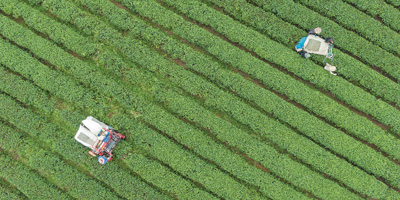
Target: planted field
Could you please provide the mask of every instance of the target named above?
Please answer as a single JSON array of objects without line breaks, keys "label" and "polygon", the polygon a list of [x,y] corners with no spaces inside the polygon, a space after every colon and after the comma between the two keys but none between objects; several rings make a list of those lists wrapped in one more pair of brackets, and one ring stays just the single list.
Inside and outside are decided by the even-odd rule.
[{"label": "planted field", "polygon": [[[400,13],[400,2],[396,0],[377,0],[373,1],[337,0],[323,3],[305,0],[268,1],[256,0],[1,0],[0,5],[0,192],[1,199],[259,199],[400,199]],[[114,160],[102,166],[86,152],[90,150],[75,141],[74,137],[81,121],[90,115],[112,126],[126,136],[127,140],[119,143],[114,152]],[[314,27],[322,27],[321,38],[333,37],[335,41],[333,65],[337,67],[338,76],[333,76],[323,69],[323,56],[314,55],[309,59],[302,58],[293,48]]]}]

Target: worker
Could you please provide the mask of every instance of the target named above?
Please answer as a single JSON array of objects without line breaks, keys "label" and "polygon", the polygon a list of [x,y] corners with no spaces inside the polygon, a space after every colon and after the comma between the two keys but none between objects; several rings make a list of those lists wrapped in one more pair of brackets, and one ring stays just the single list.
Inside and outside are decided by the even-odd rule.
[{"label": "worker", "polygon": [[333,58],[333,55],[332,50],[334,46],[333,43],[334,45],[334,39],[332,38],[327,38],[326,37],[325,42],[329,44],[329,46],[327,58]]},{"label": "worker", "polygon": [[336,66],[331,65],[327,63],[326,64],[324,67],[324,69],[331,73],[333,75],[337,75],[336,70],[337,70]]},{"label": "worker", "polygon": [[311,34],[316,35],[320,34],[322,30],[320,27],[316,27],[318,28],[315,28],[309,31],[307,36]]},{"label": "worker", "polygon": [[329,44],[333,44],[334,42],[333,38],[327,38],[326,37],[325,42]]},{"label": "worker", "polygon": [[319,27],[313,29],[308,32],[307,36],[302,38],[295,47],[297,52],[303,57],[305,58],[309,58],[311,55],[305,51],[304,50],[304,44],[307,38],[310,34],[315,35],[319,35],[317,34],[321,33],[322,29]]}]

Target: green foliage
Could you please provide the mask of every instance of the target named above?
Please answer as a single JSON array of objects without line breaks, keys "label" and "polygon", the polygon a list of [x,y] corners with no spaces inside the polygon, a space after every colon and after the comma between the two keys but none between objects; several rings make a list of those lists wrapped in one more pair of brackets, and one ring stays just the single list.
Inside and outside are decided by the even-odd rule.
[{"label": "green foliage", "polygon": [[[400,23],[398,19],[400,18],[400,14],[397,9],[392,6],[384,1],[385,0],[372,0],[368,1],[352,0],[344,0],[344,2],[347,2],[356,7],[360,10],[365,12],[372,17],[376,19],[385,25],[397,31],[398,33],[400,30]],[[400,5],[400,0],[399,3]]]},{"label": "green foliage", "polygon": [[[212,26],[214,28],[234,42],[238,42],[245,47],[252,51],[258,50],[254,52],[263,58],[280,66],[284,67],[298,76],[312,83],[317,87],[322,88],[333,93],[337,97],[355,108],[373,116],[380,121],[387,125],[392,126],[394,131],[400,133],[400,125],[398,119],[400,112],[390,105],[368,93],[356,86],[339,77],[326,77],[328,74],[322,68],[311,62],[306,62],[294,52],[286,47],[267,38],[263,35],[252,30],[225,16],[216,20],[208,20],[220,17],[214,9],[203,6],[198,6],[192,2],[193,5],[188,5],[184,7],[181,3],[177,8],[184,12],[188,11],[188,16],[194,17],[202,23]],[[172,26],[175,33],[185,35],[185,37],[197,44],[202,43],[210,37],[210,33],[195,26],[197,31],[193,31],[194,26],[184,25],[175,26],[176,22],[164,26]],[[236,53],[234,48],[220,47],[221,42],[217,44],[213,45],[207,42],[203,47],[209,52],[213,52],[216,48],[226,53],[231,53],[230,58],[234,58]],[[234,66],[252,63],[253,67],[257,63],[262,63],[261,66],[266,64],[260,60],[253,58],[252,62],[241,59],[230,59],[226,61]],[[160,23],[159,16],[154,16],[154,20]],[[142,12],[151,12],[145,10]],[[199,8],[206,9],[204,11]],[[188,22],[181,22],[187,24]]]},{"label": "green foliage", "polygon": [[400,5],[400,0],[388,0],[386,1],[393,5],[397,7],[399,7]]},{"label": "green foliage", "polygon": [[[153,190],[143,185],[137,178],[131,176],[121,168],[112,164],[108,164],[108,169],[114,172],[111,174],[105,171],[106,169],[100,170],[98,162],[87,163],[87,157],[82,157],[82,154],[86,154],[88,150],[82,147],[72,140],[73,135],[68,135],[57,132],[54,126],[43,125],[42,119],[23,109],[20,113],[15,111],[21,110],[11,104],[2,104],[2,115],[4,120],[12,123],[20,129],[30,134],[40,140],[44,142],[55,151],[57,151],[67,159],[79,163],[85,163],[85,168],[91,171],[92,175],[100,180],[107,179],[115,191],[128,198],[134,199],[135,194],[140,194],[140,192],[136,193],[130,193],[134,190],[141,191],[150,195],[154,194]],[[70,103],[77,103],[69,97],[82,90],[87,96],[92,94],[80,86],[69,87],[61,92],[56,88],[51,85],[55,82],[66,81],[62,84],[69,85],[73,85],[73,81],[67,81],[67,77],[60,74],[55,75],[52,80],[52,84],[47,84],[46,79],[36,78],[37,73],[40,69],[45,70],[40,73],[44,76],[51,74],[55,74],[55,72],[46,67],[24,52],[8,44],[2,39],[0,47],[9,49],[6,52],[10,54],[2,54],[1,63],[5,65],[16,66],[12,62],[19,62],[18,67],[12,68],[16,71],[23,74],[27,77],[33,78],[33,80],[36,84],[61,98],[67,99]],[[68,123],[78,124],[84,117],[82,115]],[[101,111],[102,109],[97,105],[86,104],[87,107],[95,107]],[[14,58],[11,60],[5,61],[6,58]],[[75,151],[78,146],[82,150]],[[27,71],[23,70],[30,68],[33,70]],[[35,68],[32,68],[32,63],[34,64]],[[91,99],[91,102],[97,102]],[[16,54],[23,57],[15,56]],[[130,188],[130,192],[126,190]],[[19,99],[24,101],[24,98]],[[4,99],[2,102],[6,102]],[[91,103],[89,101],[85,103]]]},{"label": "green foliage", "polygon": [[[301,199],[306,197],[294,189],[311,192],[321,198],[338,199],[359,197],[339,185],[339,183],[374,198],[397,198],[398,194],[373,176],[380,176],[398,188],[399,172],[398,167],[380,154],[266,90],[259,87],[237,74],[225,69],[221,62],[196,51],[137,17],[105,0],[73,0],[74,4],[68,1],[48,0],[44,1],[28,0],[29,4],[42,6],[33,8],[17,0],[5,0],[0,3],[0,9],[16,17],[21,17],[30,28],[45,33],[45,39],[0,15],[0,33],[18,45],[28,49],[28,54],[3,39],[0,43],[0,63],[10,69],[0,68],[4,77],[0,78],[0,90],[25,104],[41,111],[32,112],[20,106],[6,95],[1,94],[0,117],[28,134],[29,138],[2,125],[3,132],[24,139],[20,143],[14,136],[0,143],[7,151],[16,153],[25,164],[76,197],[81,188],[68,188],[75,176],[81,185],[93,181],[75,169],[71,163],[90,173],[97,179],[104,179],[123,198],[136,199],[145,193],[147,198],[168,198],[156,192],[158,187],[164,194],[184,199],[212,199],[211,190],[216,196],[231,199],[262,199],[260,193],[273,199]],[[254,58],[249,54],[233,48],[225,42],[167,10],[154,1],[121,1],[134,12],[138,12],[190,42],[201,47],[216,58],[237,68],[260,80],[267,86],[306,106],[310,112],[316,113],[358,137],[374,144],[397,159],[399,145],[396,139],[330,99]],[[292,59],[289,64],[298,67],[301,62],[283,45],[290,46],[302,31],[281,20],[242,1],[228,1],[222,4],[231,14],[260,30],[284,44],[261,45],[259,41],[271,42],[258,33],[242,26],[218,12],[198,2],[163,0],[168,5],[173,6],[195,20],[210,26],[231,40],[244,46],[267,60],[283,66],[288,58]],[[81,155],[85,148],[74,153],[65,146],[77,146],[66,126],[72,128],[84,118],[82,111],[108,120],[128,133],[129,143],[120,145],[117,155],[122,158],[102,168]],[[306,80],[331,91],[354,107],[362,107],[363,111],[398,129],[398,112],[382,101],[370,101],[374,97],[340,79],[334,79],[321,70],[314,72],[288,68]],[[396,102],[397,86],[374,72],[367,79],[356,74],[345,78],[355,81],[389,101]],[[247,163],[245,159],[224,147],[223,142],[247,155],[290,183],[289,185]],[[254,138],[213,113],[215,109],[227,114],[259,135]],[[304,166],[262,142],[258,138],[268,139],[309,166]],[[27,156],[35,154],[29,148],[35,144],[31,137],[43,142],[45,148],[35,147],[36,155],[41,155],[40,162]],[[178,118],[183,117],[209,132],[221,142],[216,143],[202,131]],[[365,67],[341,53],[341,64],[353,64],[360,68]],[[180,59],[188,69],[196,71],[196,75],[168,60]],[[167,53],[170,58],[166,59],[146,46],[147,45]],[[52,64],[56,71],[39,62],[36,57]],[[348,160],[340,159],[324,149],[326,147]],[[273,47],[284,53],[276,57],[271,54]],[[67,102],[68,106],[60,106],[53,96]],[[322,171],[337,180],[331,181],[321,176]],[[302,133],[316,141],[318,145],[296,133]],[[42,13],[48,11],[57,17],[58,21]],[[104,186],[93,184],[91,192]],[[200,106],[190,95],[200,97]],[[286,123],[297,130],[293,131],[280,123]],[[274,118],[265,117],[264,111],[272,114]],[[127,169],[132,170],[136,175],[125,173]],[[353,101],[348,99],[357,95],[362,95]],[[73,51],[78,59],[65,51]],[[99,17],[91,15],[86,10],[96,13]],[[151,186],[139,180],[136,176],[148,182]],[[315,68],[309,61],[306,67]],[[378,107],[381,111],[366,109]],[[107,170],[116,171],[111,176]],[[132,193],[133,189],[144,192]],[[75,107],[80,113],[69,109]],[[256,38],[255,42],[245,38]],[[355,163],[360,169],[347,162]],[[144,123],[157,130],[151,130]],[[328,105],[325,100],[334,102]],[[17,77],[14,72],[24,77]],[[212,3],[224,2],[216,0]]]},{"label": "green foliage", "polygon": [[[7,66],[12,70],[17,72],[27,78],[35,81],[39,85],[45,86],[56,93],[69,101],[74,102],[83,107],[91,104],[95,104],[94,101],[95,97],[81,89],[80,89],[78,84],[68,81],[70,78],[60,75],[60,73],[52,70],[35,59],[34,60],[30,54],[27,53],[21,54],[16,57],[10,57],[10,55],[4,54],[2,56],[2,63]],[[73,56],[69,55],[69,59],[64,59],[60,56],[62,51],[51,51],[51,46],[55,47],[55,45],[48,42],[43,42],[40,40],[35,40],[35,34],[29,31],[26,36],[22,37],[19,35],[23,31],[23,27],[16,24],[4,16],[0,16],[1,23],[5,28],[1,29],[2,34],[24,46],[30,47],[32,51],[38,54],[51,55],[52,57],[60,59],[64,64],[70,66],[68,60],[71,60]],[[0,46],[5,51],[11,54],[12,52],[17,50],[8,46]],[[27,65],[30,67],[20,67],[19,64],[25,60],[31,60],[33,61]],[[69,95],[65,95],[64,90],[74,90],[76,93]],[[38,51],[34,48],[41,49],[41,51]],[[59,67],[59,63],[53,63],[55,64]],[[3,39],[1,43],[6,43]]]},{"label": "green foliage", "polygon": [[[146,176],[149,172],[146,172],[145,174],[137,172],[143,178],[150,181],[154,184],[162,188],[174,193],[181,198],[183,194],[185,198],[194,199],[200,198],[201,199],[210,199],[211,197],[200,191],[195,187],[197,186],[191,185],[187,180],[183,179],[169,170],[156,162],[148,160],[147,163],[147,167],[151,167],[156,168],[159,170],[163,170],[165,175],[161,181],[163,181],[159,184],[155,182],[159,179],[159,175],[153,171],[149,171],[153,176],[150,178]],[[119,174],[115,172],[111,173],[113,174],[102,172],[101,178],[104,180],[109,180],[111,184],[112,179],[117,185],[122,184],[120,189],[125,192],[124,196],[128,195],[128,198],[133,199],[139,198],[140,197],[133,198],[135,194],[141,195],[140,191],[141,192],[149,198],[153,197],[158,199],[162,199],[162,197],[153,195],[148,189],[143,191],[140,190],[143,184],[140,185],[140,188],[138,185],[134,185],[136,193],[129,191],[125,191],[130,187],[125,186],[121,180],[122,179],[126,180],[128,177],[123,178],[117,175]],[[36,117],[31,113],[22,108],[19,108],[8,99],[4,96],[3,102],[8,102],[4,105],[7,106],[12,110],[17,110],[26,111],[22,113],[28,119],[29,117],[35,119]],[[137,162],[136,159],[140,159],[135,156],[129,154],[124,161],[128,166],[136,165]],[[78,118],[74,120],[65,120],[65,125],[67,124],[76,126],[78,120],[84,118],[84,116],[80,114],[74,114],[78,116]],[[106,167],[108,168],[103,170],[124,170],[122,169],[118,169],[115,165],[111,164],[112,167]],[[128,153],[123,153],[119,145],[116,156]],[[12,135],[14,139],[16,138],[20,138],[18,134],[14,133]],[[66,140],[72,136],[65,136],[65,138],[59,138]],[[69,114],[60,117],[65,118],[73,113],[68,113]],[[8,140],[3,142],[5,145],[10,144]],[[33,160],[32,165],[36,165],[39,163]],[[137,165],[134,169],[139,169],[142,165]],[[200,196],[195,198],[193,194],[200,195]],[[145,134],[147,133],[138,132],[139,135]],[[55,163],[53,162],[49,162],[43,161],[42,163]],[[57,166],[61,165],[60,163],[51,165]],[[23,139],[24,143],[30,139]],[[12,148],[14,146],[5,146],[8,148]],[[146,171],[146,168],[141,168],[141,170]],[[88,158],[80,158],[81,161]],[[12,116],[13,119],[18,119],[14,116]],[[22,123],[26,121],[20,119]],[[19,128],[21,124],[16,124]],[[132,132],[137,132],[137,130],[132,130]],[[73,146],[78,146],[78,144],[73,144]],[[82,154],[84,152],[80,151],[78,153]],[[116,125],[120,125],[120,123],[115,123]],[[26,148],[30,148],[28,144]],[[128,147],[128,149],[132,149],[132,147]],[[71,152],[66,152],[64,153],[68,154]],[[99,164],[94,163],[95,166]],[[130,134],[128,137],[132,137]],[[19,141],[18,139],[13,141]],[[33,153],[38,151],[32,151]],[[106,165],[110,166],[110,163]],[[24,149],[18,149],[21,150],[26,150]],[[64,146],[60,148],[65,148]],[[50,154],[47,155],[50,156]]]},{"label": "green foliage", "polygon": [[[260,172],[256,172],[258,171],[253,172],[244,168],[245,164],[246,166],[247,164],[243,159],[240,164],[242,165],[241,169],[247,170],[247,174],[248,173],[252,174],[257,173],[257,175],[255,175],[252,177],[256,179],[261,178],[265,176]],[[226,158],[229,159],[229,157],[233,156],[232,153],[229,153],[225,151],[226,152],[224,157],[228,157]],[[216,162],[220,162],[220,157],[216,157],[212,159],[216,161]],[[108,63],[109,68],[110,67],[113,67],[112,62]],[[210,149],[207,147],[206,147],[202,149],[204,149],[208,151],[209,153]],[[140,77],[132,77],[133,80]],[[264,182],[263,179],[261,179],[258,181]],[[97,7],[96,10],[102,12]],[[238,158],[234,158],[233,160],[238,160]],[[226,167],[231,167],[230,165],[226,165]],[[239,170],[235,170],[239,173],[241,171]],[[195,140],[191,139],[192,142],[197,140]],[[277,184],[280,185],[282,184],[278,182]],[[274,185],[274,188],[281,188],[279,187],[275,187]],[[98,5],[103,5],[101,4],[95,4]],[[160,113],[158,112],[152,112],[155,113]],[[241,176],[245,178],[247,177],[243,176]],[[203,143],[206,144],[207,144],[207,142]],[[90,6],[86,5],[84,6],[88,6],[88,7]],[[273,180],[270,181],[273,182]],[[100,58],[99,61],[101,60]],[[191,146],[193,145],[192,143]],[[169,132],[171,132],[170,130]],[[204,140],[203,138],[202,140]],[[210,140],[209,138],[208,140]],[[220,151],[222,151],[221,149]],[[267,176],[266,178],[268,178]],[[270,177],[269,179],[271,179]],[[266,184],[265,186],[267,186]]]},{"label": "green foliage", "polygon": [[[188,80],[186,83],[186,81],[182,83],[184,85],[191,88],[189,89],[195,93],[198,92],[204,93],[197,87],[193,86],[193,84],[188,84],[190,81],[190,83],[203,82],[198,79],[198,78],[190,76],[189,74],[185,76],[185,72],[178,68],[175,67],[177,66],[168,65],[168,66],[170,67],[165,67],[154,69],[152,70],[160,71],[161,73],[165,73],[169,75],[178,81],[179,80],[182,82],[182,80]],[[127,52],[129,56],[130,55],[135,55],[139,52],[144,51],[144,49],[140,49],[135,53],[133,49],[127,48],[127,47],[134,46],[137,50],[139,47],[128,40],[124,40],[127,42],[122,42],[122,44],[126,44],[126,46],[125,48],[124,46],[123,52]],[[144,116],[146,120],[151,120],[155,121],[151,123],[158,123],[154,120],[156,116],[150,115],[152,113],[146,112],[148,113]],[[146,51],[146,55],[151,55],[153,56],[147,57],[153,59],[152,63],[156,62],[154,58],[158,56],[150,52]],[[147,63],[146,60],[148,58],[142,57],[137,57],[136,61],[140,63],[143,62]],[[179,127],[179,129],[175,127],[175,131],[170,131],[173,132],[184,132],[182,127]],[[165,62],[161,62],[156,61],[159,63],[158,66],[163,66],[167,65]],[[167,118],[163,120],[158,119],[157,121],[161,121],[161,123],[166,122]],[[161,111],[153,113],[157,113],[158,118],[160,118],[159,113],[161,113]],[[163,123],[157,126],[159,127],[157,128],[162,127]],[[165,125],[163,130],[168,130]],[[174,135],[174,138],[183,138],[181,137],[175,137]],[[209,84],[205,84],[208,86],[209,88]],[[150,110],[150,108],[149,108],[145,110]],[[164,70],[168,70],[168,72],[166,71]],[[145,66],[144,63],[143,66]],[[179,77],[181,78],[176,78]],[[223,99],[225,98],[220,98]],[[170,120],[172,119],[171,117]]]},{"label": "green foliage", "polygon": [[[288,23],[274,15],[250,4],[243,0],[230,1],[222,0],[207,0],[207,2],[213,3],[219,6],[223,6],[223,10],[246,24],[250,25],[260,32],[266,34],[271,38],[285,45],[289,48],[293,48],[294,44],[305,35],[304,31]],[[399,104],[400,87],[394,82],[350,56],[335,48],[336,57],[334,63],[338,68],[341,75],[351,82],[361,86],[376,96],[382,98],[387,101]],[[342,48],[347,46],[347,43],[345,44],[336,43],[335,46]],[[322,59],[319,56],[311,58],[319,63]],[[240,3],[240,7],[236,5]],[[296,42],[291,40],[296,39]],[[260,74],[259,77],[263,77]]]},{"label": "green foliage", "polygon": [[0,177],[6,179],[9,183],[13,185],[27,197],[31,199],[72,199],[71,197],[56,188],[52,185],[47,182],[40,176],[22,164],[16,161],[4,153],[0,151]]},{"label": "green foliage", "polygon": [[[355,156],[350,156],[355,160],[359,160],[358,163],[361,164],[366,167],[380,174],[384,174],[387,173],[383,171],[379,172],[377,171],[373,168],[369,168],[369,163],[361,163],[364,162],[358,159],[360,158],[359,157],[354,155]],[[275,112],[282,113],[278,115],[285,117],[289,121],[294,120],[289,116],[296,116],[294,115],[287,115],[287,110],[285,114],[285,110],[279,111],[281,107],[277,107],[274,111]],[[321,129],[319,129],[310,125],[310,129],[306,129],[311,132],[311,133]],[[376,155],[373,157],[377,157],[377,158],[381,157],[379,154],[370,149],[369,152]],[[298,122],[297,127],[304,126],[303,124],[302,126],[302,119],[304,118],[298,119]],[[199,93],[199,89],[194,90],[194,88],[190,88],[190,92],[191,90],[193,94]],[[324,142],[325,143],[329,145],[330,145],[332,138],[336,137],[333,137],[329,139],[324,140]],[[221,98],[217,99],[218,98],[209,101],[214,103],[215,106],[216,102],[221,101]],[[392,168],[395,169],[395,165],[390,162],[391,161],[386,161],[387,164],[392,165]],[[342,146],[338,146],[334,149],[341,151]],[[164,11],[153,11],[156,13],[167,13]],[[255,93],[253,94],[259,94],[259,92],[252,91],[249,91],[250,95],[253,92]],[[357,187],[361,190],[364,190],[365,187],[361,186]],[[277,103],[273,104],[268,107],[275,107]],[[343,135],[341,134],[343,133],[334,131],[338,135]],[[361,155],[365,152],[361,151],[357,155]],[[231,74],[228,76],[220,76],[223,77],[232,77]],[[194,79],[187,82],[190,82],[195,83]],[[145,8],[144,9],[143,13],[144,12],[149,10]],[[210,96],[218,96],[220,95],[214,94]],[[153,10],[157,7],[153,5],[153,7],[152,5]],[[315,137],[321,134],[316,133]],[[187,31],[186,34],[191,33],[190,31]],[[191,63],[187,66],[195,65]],[[254,98],[250,98],[248,99],[253,99],[257,97],[251,96]],[[254,117],[254,119],[261,118],[259,117]],[[352,141],[354,142],[354,140],[347,138],[350,139],[349,142]],[[208,69],[212,71],[216,69]],[[242,108],[246,106],[244,106],[238,106]],[[185,79],[180,79],[181,82]],[[201,31],[195,30],[199,33]],[[189,84],[187,84],[183,83],[185,86]],[[169,12],[168,15],[172,16]],[[340,138],[343,138],[341,137],[337,138],[336,139],[336,140]],[[178,26],[182,28],[182,25]],[[205,66],[211,66],[206,64]],[[296,87],[295,83],[293,87]],[[208,97],[204,95],[206,99]],[[315,120],[311,120],[312,123]],[[388,175],[387,178],[391,178]],[[300,115],[303,116],[308,116],[306,115]],[[220,70],[218,74],[221,73]],[[226,112],[230,112],[232,111],[228,111]],[[250,115],[246,115],[247,117]],[[176,70],[173,71],[177,71],[177,68]],[[224,105],[223,103],[220,104]],[[201,63],[204,64],[204,63],[205,62]],[[272,102],[274,102],[273,99]],[[365,148],[368,149],[368,147]],[[368,157],[365,158],[368,159]],[[204,88],[204,83],[203,86]],[[289,119],[287,118],[290,117]],[[306,132],[308,131],[303,131]],[[319,140],[322,141],[323,141],[323,140]],[[398,170],[393,170],[396,171]]]},{"label": "green foliage", "polygon": [[[341,0],[334,0],[327,2],[304,0],[300,0],[296,1],[302,4],[307,6],[312,9],[318,10],[318,13],[322,14],[332,19],[343,27],[348,29],[353,30],[363,37],[364,37],[375,44],[392,53],[400,54],[400,49],[399,45],[395,45],[400,42],[400,35],[386,26],[382,26],[382,24],[368,15],[345,3]],[[367,47],[361,46],[359,48],[365,48]]]},{"label": "green foliage", "polygon": [[[61,24],[54,26],[56,20],[49,18],[43,18],[40,13],[36,10],[31,8],[23,3],[15,3],[15,7],[8,13],[14,15],[14,16],[23,18],[24,22],[43,33],[45,33],[59,45],[64,45],[68,47],[72,47],[73,51],[82,55],[83,57],[91,55],[95,53],[95,47],[88,41],[76,32],[69,30],[67,25]],[[8,4],[9,0],[5,0],[0,4]],[[11,0],[13,3],[16,1]],[[55,56],[56,54],[52,55]]]},{"label": "green foliage", "polygon": [[[58,184],[66,184],[68,185],[62,186],[73,190],[88,189],[97,185],[96,183],[88,183],[80,187],[76,187],[78,182],[68,184],[69,180],[75,181],[88,179],[83,175],[76,178],[76,180],[67,177],[71,176],[75,176],[80,174],[60,160],[56,155],[59,155],[79,166],[84,166],[90,173],[94,177],[99,180],[107,180],[107,184],[111,185],[114,190],[122,196],[129,199],[136,199],[145,194],[150,198],[153,197],[157,199],[165,199],[166,197],[159,194],[139,180],[135,177],[131,176],[122,168],[112,163],[107,163],[107,168],[102,168],[93,158],[92,162],[88,162],[87,148],[81,147],[76,141],[72,140],[74,132],[67,133],[57,131],[56,127],[47,123],[45,118],[36,115],[25,108],[23,108],[4,95],[0,95],[3,103],[0,110],[4,120],[10,121],[13,125],[29,134],[33,137],[42,142],[41,144],[49,147],[59,154],[53,154],[37,147],[30,139],[17,133],[8,134],[13,137],[8,138],[1,143],[2,148],[9,149],[14,151],[27,162],[38,170],[43,173],[49,173],[50,179],[56,180]],[[87,190],[85,194],[93,192],[97,195],[91,194],[91,196],[102,195],[109,195],[114,194],[102,189],[99,188]],[[85,116],[78,114],[78,118],[71,120],[65,120],[65,124],[74,125],[78,124]],[[72,171],[59,174],[58,173],[64,170],[72,170]],[[73,116],[77,114],[67,113]],[[69,185],[75,185],[71,189]],[[43,137],[36,137],[39,135],[43,135]],[[7,134],[5,130],[1,132]],[[132,194],[132,190],[137,191]],[[63,115],[64,118],[69,115]],[[12,149],[18,147],[18,149]]]},{"label": "green foliage", "polygon": [[[56,154],[39,147],[34,140],[28,138],[14,130],[13,130],[1,123],[0,124],[0,137],[5,138],[0,142],[0,146],[17,157],[24,163],[39,174],[51,181],[55,185],[73,198],[84,198],[82,199],[98,198],[117,199],[118,197],[107,188],[101,185],[101,183],[97,182],[90,177],[71,166]],[[1,101],[11,106],[14,103],[7,101]]]},{"label": "green foliage", "polygon": [[[400,71],[398,68],[396,63],[400,63],[400,59],[394,55],[373,44],[355,33],[344,28],[329,19],[330,18],[323,17],[319,14],[299,4],[289,1],[268,1],[250,0],[254,3],[261,7],[268,12],[272,12],[279,17],[296,25],[306,30],[311,30],[317,25],[324,28],[322,36],[335,38],[335,46],[339,46],[348,52],[358,57],[365,62],[372,66],[380,68],[391,76],[398,80],[399,80]],[[292,8],[292,12],[286,12],[288,7]],[[383,31],[374,31],[378,33]],[[307,12],[307,16],[303,14]],[[329,33],[329,35],[325,35],[325,33]]]},{"label": "green foliage", "polygon": [[[216,190],[220,187],[225,187],[229,186],[231,189],[231,193],[222,193],[228,196],[232,195],[232,199],[236,195],[237,197],[252,198],[260,198],[255,195],[253,191],[250,191],[240,184],[235,181],[226,174],[224,174],[220,171],[210,170],[214,173],[206,173],[207,169],[212,169],[212,165],[204,165],[206,166],[197,170],[204,173],[202,174],[188,174],[192,176],[201,181],[208,179],[200,177],[204,176],[208,176],[215,181],[213,181],[202,183],[212,190]],[[101,78],[101,73],[96,73],[92,70],[90,74],[88,73],[83,76],[78,72],[86,72],[88,66],[81,65],[82,68],[74,70],[73,72],[77,78],[84,79],[84,80],[92,78],[98,80],[97,84],[92,84],[91,87],[93,88],[97,88],[97,91],[109,95],[119,98],[123,95],[134,93],[131,91],[120,92],[124,87],[112,84],[117,84],[117,82],[111,81],[111,78]],[[191,156],[187,160],[201,162],[192,155],[185,153],[183,153],[181,148],[175,147],[177,148],[170,147],[177,153],[182,151],[181,155],[177,157]],[[181,161],[183,162],[176,163],[172,166],[180,171],[187,169],[189,163]],[[121,101],[125,108],[129,108],[132,104],[130,100],[126,99],[126,101]],[[55,58],[44,57],[53,63]],[[3,55],[11,58],[10,54],[17,53],[13,51],[9,51],[10,55]],[[57,82],[58,78],[65,78],[61,75],[56,78],[52,80]],[[23,60],[29,60],[28,56],[21,54],[25,59]],[[60,65],[56,65],[60,68],[64,66],[60,60]],[[2,64],[8,65],[11,64],[6,61]],[[228,191],[228,188],[219,190],[220,191]],[[128,98],[131,99],[137,99],[140,103],[140,98]],[[164,155],[162,154],[154,154],[159,157]],[[49,68],[47,72],[48,73],[53,72]],[[56,89],[45,87],[52,91]],[[198,165],[193,163],[192,167],[196,167]],[[160,157],[163,159],[170,160],[169,158]],[[59,59],[66,55],[61,54]],[[14,57],[13,61],[19,60]],[[64,91],[65,96],[69,94]],[[100,86],[96,86],[99,84],[104,84]],[[70,88],[69,92],[70,91],[74,88]],[[107,91],[111,91],[108,94]],[[224,181],[224,184],[220,183]],[[44,65],[38,64],[40,66]],[[244,191],[248,191],[247,193]],[[36,39],[40,40],[39,38]],[[80,70],[77,72],[75,71]]]},{"label": "green foliage", "polygon": [[[97,6],[96,9],[93,9],[98,12],[102,12],[103,11],[98,8],[101,6]],[[101,4],[96,4],[99,5],[103,5]],[[115,12],[114,11],[114,13],[115,13]],[[107,18],[107,15],[106,16]],[[110,18],[110,17],[109,16],[109,18]]]},{"label": "green foliage", "polygon": [[56,103],[54,99],[48,99],[45,93],[30,83],[26,82],[22,78],[15,75],[11,72],[6,70],[7,69],[0,65],[0,72],[3,76],[0,76],[0,87],[4,92],[9,93],[13,93],[19,99],[29,105],[34,105],[36,106],[47,114],[51,114],[54,110],[53,105],[54,107],[55,103]]},{"label": "green foliage", "polygon": [[0,180],[0,199],[3,200],[7,200],[11,199],[18,200],[26,199],[22,193],[16,189],[8,186],[7,184],[1,183],[4,181]]}]

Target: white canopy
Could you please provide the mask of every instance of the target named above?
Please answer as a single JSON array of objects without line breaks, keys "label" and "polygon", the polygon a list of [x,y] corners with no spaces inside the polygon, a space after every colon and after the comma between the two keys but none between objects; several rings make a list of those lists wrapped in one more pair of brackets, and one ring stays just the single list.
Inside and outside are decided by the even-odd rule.
[{"label": "white canopy", "polygon": [[75,134],[75,139],[80,143],[85,146],[90,148],[95,143],[97,139],[97,135],[94,134],[84,127],[82,126],[80,126],[80,127],[76,135]]},{"label": "white canopy", "polygon": [[108,125],[96,119],[91,116],[90,116],[83,120],[82,122],[76,135],[75,134],[75,139],[80,143],[90,148],[97,141],[98,137],[98,135],[102,129],[103,128],[108,128]]},{"label": "white canopy", "polygon": [[93,133],[93,134],[98,135],[102,129],[103,128],[108,128],[108,127],[105,123],[101,122],[93,117],[91,115],[84,120],[82,122],[83,125]]},{"label": "white canopy", "polygon": [[309,35],[306,39],[306,40],[304,44],[304,48],[306,52],[315,54],[324,55],[324,56],[328,55],[329,45],[330,44],[326,43],[324,39],[314,35]]}]

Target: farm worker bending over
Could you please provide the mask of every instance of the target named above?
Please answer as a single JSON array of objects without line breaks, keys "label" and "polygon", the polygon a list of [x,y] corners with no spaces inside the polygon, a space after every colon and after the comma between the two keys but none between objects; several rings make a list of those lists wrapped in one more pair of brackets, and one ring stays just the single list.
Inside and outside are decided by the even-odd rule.
[{"label": "farm worker bending over", "polygon": [[311,35],[319,35],[317,34],[321,33],[321,29],[322,28],[318,27],[314,29],[313,29],[308,32],[307,36],[302,38],[295,47],[297,52],[299,52],[301,56],[305,58],[309,58],[310,56],[311,55],[304,50],[304,45],[308,36]]}]

